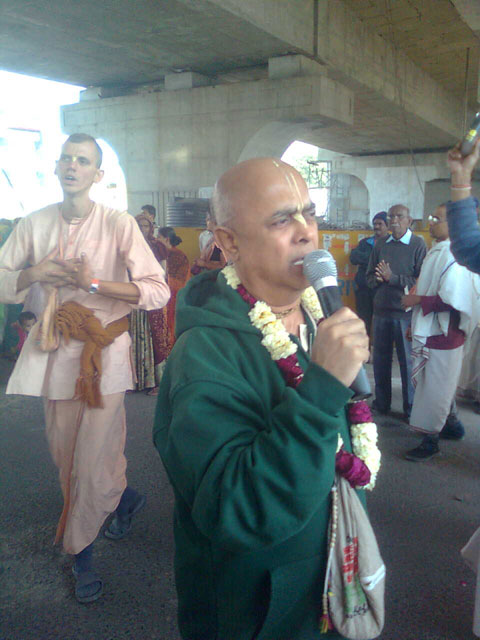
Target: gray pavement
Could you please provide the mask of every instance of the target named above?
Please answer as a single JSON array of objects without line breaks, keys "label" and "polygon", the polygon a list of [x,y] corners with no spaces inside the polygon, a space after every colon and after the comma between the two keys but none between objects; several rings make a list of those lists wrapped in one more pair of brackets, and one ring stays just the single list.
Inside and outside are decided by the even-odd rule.
[{"label": "gray pavement", "polygon": [[[96,545],[96,566],[104,581],[104,596],[94,604],[80,605],[74,600],[70,557],[52,544],[56,523],[62,507],[61,495],[44,436],[42,405],[40,399],[5,396],[5,385],[10,365],[0,360],[0,567],[0,640],[179,640],[176,624],[176,605],[173,573],[172,494],[159,458],[151,443],[151,428],[156,399],[140,394],[129,394],[127,398],[129,483],[148,495],[147,508],[139,515],[128,538],[114,543],[100,536]],[[368,496],[369,509],[387,567],[387,618],[382,640],[471,640],[474,577],[460,557],[459,550],[480,523],[480,418],[465,404],[460,404],[460,413],[467,429],[467,436],[462,442],[442,442],[442,455],[422,464],[407,462],[400,455],[417,441],[400,419],[392,416],[378,420],[383,461],[376,490]],[[396,369],[394,408],[400,411],[399,378]]]}]

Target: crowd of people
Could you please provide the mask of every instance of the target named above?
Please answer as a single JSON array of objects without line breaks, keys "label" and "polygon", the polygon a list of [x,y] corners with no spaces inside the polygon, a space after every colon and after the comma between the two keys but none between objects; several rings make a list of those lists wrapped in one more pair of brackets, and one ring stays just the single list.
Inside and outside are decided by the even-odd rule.
[{"label": "crowd of people", "polygon": [[[480,272],[480,232],[470,191],[471,173],[479,155],[478,144],[467,159],[451,150],[452,201],[438,207],[428,221],[435,244],[428,254],[423,239],[412,232],[409,208],[399,204],[373,217],[374,237],[363,240],[350,258],[359,266],[355,287],[360,317],[345,306],[326,318],[303,272],[303,258],[319,247],[315,208],[304,179],[292,166],[273,158],[248,159],[225,172],[216,183],[206,229],[199,237],[199,257],[191,265],[179,246],[182,241],[172,227],[156,227],[156,208],[146,204],[137,218],[91,201],[89,189],[103,178],[101,149],[91,135],[74,133],[63,145],[56,169],[64,199],[21,219],[0,248],[0,302],[10,305],[32,305],[16,319],[19,349],[6,392],[43,397],[47,440],[58,471],[64,503],[55,538],[72,557],[75,597],[82,604],[99,599],[104,583],[95,569],[94,542],[110,514],[103,535],[112,540],[124,539],[147,498],[128,484],[124,451],[126,434],[124,394],[136,390],[158,396],[152,434],[175,494],[176,582],[180,633],[185,640],[306,640],[342,638],[331,616],[331,571],[338,519],[337,485],[343,480],[354,489],[363,515],[364,487],[372,489],[380,461],[369,408],[364,401],[354,402],[351,386],[372,348],[375,385],[374,411],[384,415],[391,410],[393,344],[396,348],[401,372],[404,417],[423,439],[407,456],[411,460],[426,460],[437,452],[439,437],[458,439],[464,435],[454,405],[466,339],[475,340]],[[341,569],[347,575],[344,617],[367,615],[371,603],[369,593],[385,576],[380,573],[366,588],[356,541],[352,541]],[[480,552],[476,539],[469,545],[468,556],[478,562]],[[463,377],[470,380],[475,366],[471,362]],[[353,594],[362,604],[350,611]]]},{"label": "crowd of people", "polygon": [[172,227],[161,227],[155,237],[155,225],[156,209],[150,205],[145,205],[136,220],[145,240],[158,262],[165,271],[170,292],[170,299],[165,307],[146,311],[142,309],[133,309],[130,315],[130,333],[132,340],[132,355],[136,373],[136,391],[146,390],[147,395],[157,395],[159,383],[166,360],[175,342],[175,314],[177,293],[186,283],[190,274],[190,266],[187,256],[177,247],[182,241]]},{"label": "crowd of people", "polygon": [[[350,257],[352,264],[359,265],[355,280],[357,312],[371,332],[375,388],[375,397],[372,406],[377,414],[386,415],[391,412],[393,344],[396,348],[402,383],[403,417],[422,438],[419,445],[404,454],[407,461],[426,461],[439,452],[439,439],[460,440],[466,434],[457,414],[456,395],[477,397],[478,373],[477,327],[480,320],[480,278],[457,261],[451,252],[446,203],[439,205],[428,218],[429,232],[434,244],[428,253],[423,238],[414,234],[409,209],[403,205],[394,205],[386,212],[379,212],[373,219],[374,235],[361,240],[359,246],[353,249]],[[468,357],[464,358],[464,346],[469,339]]]}]

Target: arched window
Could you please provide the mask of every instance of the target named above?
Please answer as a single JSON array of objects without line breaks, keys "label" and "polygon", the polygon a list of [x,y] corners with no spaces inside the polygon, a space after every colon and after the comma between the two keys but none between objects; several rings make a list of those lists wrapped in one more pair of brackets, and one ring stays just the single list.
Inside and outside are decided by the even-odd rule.
[{"label": "arched window", "polygon": [[117,154],[111,145],[101,138],[96,140],[101,147],[103,154],[102,168],[104,172],[104,178],[92,187],[91,194],[92,200],[121,211],[126,210],[128,206],[127,199],[127,192],[125,176],[123,170],[120,165]]}]

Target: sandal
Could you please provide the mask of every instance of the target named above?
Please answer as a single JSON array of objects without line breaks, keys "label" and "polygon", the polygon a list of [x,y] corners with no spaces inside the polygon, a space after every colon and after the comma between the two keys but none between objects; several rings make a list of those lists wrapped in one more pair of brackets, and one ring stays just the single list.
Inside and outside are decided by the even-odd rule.
[{"label": "sandal", "polygon": [[158,394],[158,387],[153,387],[155,388],[152,388],[147,391],[146,390],[146,395],[151,396],[157,396]]},{"label": "sandal", "polygon": [[129,532],[131,528],[133,516],[135,516],[146,504],[146,495],[139,495],[137,500],[129,512],[127,519],[122,520],[116,515],[112,520],[108,528],[104,532],[105,537],[110,539],[117,540],[124,538]]},{"label": "sandal", "polygon": [[103,594],[103,583],[99,576],[92,570],[79,572],[78,572],[73,565],[72,572],[76,579],[75,592],[75,596],[78,602],[84,604],[96,601]]}]

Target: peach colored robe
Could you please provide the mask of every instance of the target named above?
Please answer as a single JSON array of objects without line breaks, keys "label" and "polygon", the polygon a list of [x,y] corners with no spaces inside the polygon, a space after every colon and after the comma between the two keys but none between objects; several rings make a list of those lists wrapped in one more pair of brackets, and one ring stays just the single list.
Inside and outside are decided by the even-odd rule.
[{"label": "peach colored robe", "polygon": [[[116,508],[126,484],[125,472],[126,462],[123,453],[125,438],[125,421],[123,405],[123,392],[132,387],[132,369],[130,357],[130,338],[127,331],[102,351],[102,367],[101,392],[105,399],[105,409],[89,409],[73,398],[75,382],[79,373],[82,342],[73,340],[67,345],[61,340],[59,348],[51,353],[40,352],[36,344],[38,322],[30,333],[7,386],[7,393],[40,396],[46,399],[47,436],[52,455],[59,469],[60,480],[65,500],[64,512],[57,532],[57,540],[63,536],[65,551],[76,554],[94,540],[106,516]],[[95,277],[101,280],[135,283],[140,292],[139,304],[135,305],[68,287],[59,289],[59,304],[71,299],[91,309],[104,325],[128,314],[133,307],[147,310],[162,308],[170,297],[163,270],[145,241],[134,218],[126,212],[120,212],[96,203],[88,217],[79,224],[67,224],[60,215],[59,205],[55,204],[33,213],[21,220],[0,251],[0,302],[21,303],[29,291],[15,292],[20,271],[29,265],[37,264],[56,247],[62,248],[65,259],[79,257],[85,252]],[[102,465],[85,464],[86,460],[102,460]],[[106,427],[98,430],[100,423]]]}]

